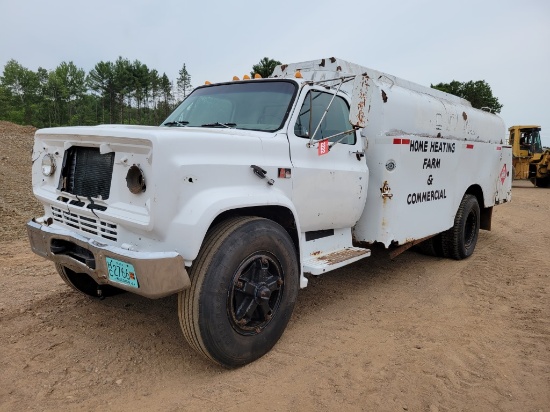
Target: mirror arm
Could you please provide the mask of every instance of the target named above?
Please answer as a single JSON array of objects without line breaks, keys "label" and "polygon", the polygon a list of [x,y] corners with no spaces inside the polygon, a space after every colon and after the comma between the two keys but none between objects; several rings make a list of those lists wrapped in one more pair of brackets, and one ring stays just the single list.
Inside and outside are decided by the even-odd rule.
[{"label": "mirror arm", "polygon": [[[308,147],[312,147],[313,145],[312,144],[315,136],[320,127],[322,122],[326,116],[335,98],[341,87],[344,82],[344,79],[341,79],[340,83],[335,91],[320,120],[314,132],[311,136],[309,141],[306,146]],[[312,111],[311,109],[310,116],[312,116]]]}]

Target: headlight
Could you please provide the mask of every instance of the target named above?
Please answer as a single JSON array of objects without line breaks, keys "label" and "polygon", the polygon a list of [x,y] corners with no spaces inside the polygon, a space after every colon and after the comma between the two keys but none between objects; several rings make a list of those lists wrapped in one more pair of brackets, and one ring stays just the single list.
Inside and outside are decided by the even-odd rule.
[{"label": "headlight", "polygon": [[56,169],[56,165],[54,156],[51,154],[45,154],[42,159],[41,168],[42,172],[44,176],[52,176],[54,173]]},{"label": "headlight", "polygon": [[138,166],[134,165],[129,168],[126,178],[127,186],[131,193],[138,194],[145,191],[146,187],[145,178],[141,169]]}]

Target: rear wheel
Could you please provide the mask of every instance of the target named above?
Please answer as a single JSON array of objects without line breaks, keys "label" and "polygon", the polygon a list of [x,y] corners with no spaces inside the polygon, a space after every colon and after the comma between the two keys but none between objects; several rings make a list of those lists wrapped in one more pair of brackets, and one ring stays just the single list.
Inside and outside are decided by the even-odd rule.
[{"label": "rear wheel", "polygon": [[422,242],[414,247],[417,252],[425,255],[432,256],[443,257],[442,233],[440,233]]},{"label": "rear wheel", "polygon": [[535,181],[533,182],[536,187],[546,188],[550,186],[550,176],[546,176],[548,177],[532,179]]},{"label": "rear wheel", "polygon": [[56,268],[63,281],[73,289],[85,295],[100,298],[111,296],[125,292],[124,290],[108,285],[100,285],[88,275],[84,273],[77,273],[66,267],[56,263]]},{"label": "rear wheel", "polygon": [[184,336],[192,347],[207,358],[227,367],[236,367],[253,361],[267,353],[280,338],[292,314],[299,287],[299,275],[295,247],[289,235],[280,225],[270,220],[254,217],[238,217],[221,223],[207,234],[203,247],[190,272],[191,287],[179,294],[178,303],[179,318]]},{"label": "rear wheel", "polygon": [[478,239],[480,223],[480,208],[476,197],[472,195],[467,194],[463,197],[455,217],[454,226],[442,234],[442,238],[443,252],[445,257],[451,258],[459,260],[469,257],[473,253]]}]

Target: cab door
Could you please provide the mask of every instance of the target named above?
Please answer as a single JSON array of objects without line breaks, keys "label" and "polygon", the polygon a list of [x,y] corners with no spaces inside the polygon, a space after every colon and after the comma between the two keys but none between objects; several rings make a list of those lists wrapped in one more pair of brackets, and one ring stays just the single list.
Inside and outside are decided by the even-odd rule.
[{"label": "cab door", "polygon": [[[302,232],[317,230],[352,227],[360,217],[365,204],[368,179],[368,170],[364,154],[364,144],[358,131],[353,130],[349,120],[349,104],[344,94],[337,95],[324,89],[306,86],[302,90],[298,103],[289,124],[288,136],[290,147],[291,162],[293,166],[292,177],[293,186],[292,191],[293,202],[297,208]],[[315,133],[312,141],[310,137]]]}]

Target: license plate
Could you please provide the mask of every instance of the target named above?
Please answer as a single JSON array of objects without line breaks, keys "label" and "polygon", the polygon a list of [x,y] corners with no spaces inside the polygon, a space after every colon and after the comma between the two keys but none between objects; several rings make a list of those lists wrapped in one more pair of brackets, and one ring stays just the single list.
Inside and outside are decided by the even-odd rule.
[{"label": "license plate", "polygon": [[123,284],[135,288],[139,288],[138,280],[133,265],[119,260],[107,257],[106,260],[109,276],[109,280],[118,283]]}]

